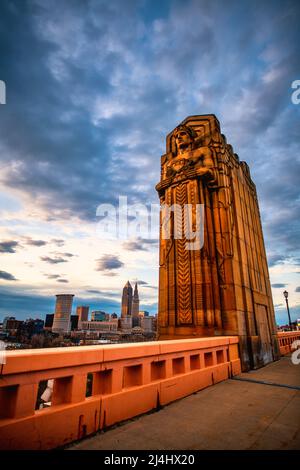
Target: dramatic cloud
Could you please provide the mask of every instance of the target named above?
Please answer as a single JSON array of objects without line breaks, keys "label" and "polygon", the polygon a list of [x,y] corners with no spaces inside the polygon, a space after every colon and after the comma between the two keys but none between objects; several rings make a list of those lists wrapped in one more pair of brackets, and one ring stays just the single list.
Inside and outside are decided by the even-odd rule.
[{"label": "dramatic cloud", "polygon": [[0,253],[14,253],[16,252],[15,248],[20,245],[19,244],[17,241],[7,241],[3,242],[0,242]]},{"label": "dramatic cloud", "polygon": [[268,261],[269,267],[272,267],[278,264],[283,264],[286,259],[287,258],[283,255],[272,255],[268,256]]},{"label": "dramatic cloud", "polygon": [[[54,312],[56,296],[46,296],[33,294],[29,294],[13,291],[7,288],[0,288],[1,303],[0,306],[0,320],[9,313],[13,315],[18,311],[18,318],[23,319],[28,318],[29,312],[31,316],[33,316],[45,318],[45,314]],[[118,312],[120,307],[120,300],[116,300],[104,298],[92,298],[78,297],[74,297],[73,310],[75,313],[77,305],[90,305],[90,311],[95,310],[104,310],[108,312]]]},{"label": "dramatic cloud", "polygon": [[287,285],[288,284],[280,283],[273,283],[272,286],[274,288],[285,288]]},{"label": "dramatic cloud", "polygon": [[52,258],[47,256],[43,256],[45,257],[40,257],[41,260],[50,264],[57,264],[66,262],[68,261],[61,257]]},{"label": "dramatic cloud", "polygon": [[100,295],[103,297],[113,297],[120,298],[121,296],[120,292],[116,292],[103,290],[91,289],[89,289],[85,292],[93,294]]},{"label": "dramatic cloud", "polygon": [[68,258],[72,257],[77,256],[73,254],[68,252],[63,253],[57,252],[53,252],[50,254],[53,254],[57,256],[66,257],[70,257]]},{"label": "dramatic cloud", "polygon": [[[82,239],[81,228],[87,223],[96,221],[96,207],[103,202],[117,206],[119,194],[128,196],[128,203],[158,203],[158,196],[154,188],[160,177],[160,156],[165,153],[165,136],[188,115],[214,113],[220,120],[222,131],[241,159],[248,161],[258,194],[269,265],[276,270],[287,270],[300,265],[299,243],[300,209],[299,201],[300,139],[299,127],[300,107],[291,103],[291,83],[299,77],[300,3],[292,0],[273,1],[227,0],[225,9],[223,0],[166,0],[162,2],[151,0],[108,1],[30,0],[23,2],[11,0],[1,3],[0,28],[0,79],[6,82],[8,103],[1,107],[0,148],[0,183],[7,196],[15,198],[19,206],[30,207],[30,217],[19,222],[11,215],[2,223],[6,231],[2,238],[14,238],[13,226],[24,224],[32,238],[39,242],[47,235],[38,230],[40,221],[54,221],[65,226],[65,232],[49,231],[52,246],[66,249],[84,257],[84,243],[80,254],[68,241]],[[117,248],[124,263],[130,254],[136,261],[157,249],[157,243],[138,239],[120,242]],[[101,257],[97,264],[103,274],[113,276],[123,265],[118,255],[115,267]],[[44,261],[53,264],[69,261],[66,253],[53,257],[44,256]],[[157,259],[154,255],[149,271],[157,271]],[[80,228],[71,230],[70,220],[76,220]],[[289,279],[281,276],[273,280],[289,284]],[[17,247],[13,245],[1,253],[13,253]],[[10,265],[2,269],[12,270]]]},{"label": "dramatic cloud", "polygon": [[147,288],[153,289],[157,289],[157,286],[149,285],[149,283],[145,281],[140,280],[136,282],[138,283],[137,284]]},{"label": "dramatic cloud", "polygon": [[71,253],[65,252],[66,253],[61,253],[61,256],[70,257],[72,257],[77,256]]},{"label": "dramatic cloud", "polygon": [[[63,278],[64,275],[54,274],[45,274],[44,272],[44,275],[47,279],[52,280],[56,280],[56,282],[64,283],[68,283],[69,281]],[[57,264],[52,262],[51,264]]]},{"label": "dramatic cloud", "polygon": [[0,271],[0,279],[11,281],[17,281],[17,280],[13,275],[9,273],[4,271]]},{"label": "dramatic cloud", "polygon": [[96,271],[104,271],[104,273],[109,275],[113,274],[114,275],[116,273],[110,273],[110,271],[117,270],[123,267],[124,263],[120,261],[119,256],[106,254],[107,255],[103,255],[100,259],[96,260],[97,264]]},{"label": "dramatic cloud", "polygon": [[25,242],[27,245],[34,246],[38,247],[43,246],[47,244],[47,242],[43,240],[35,240],[28,237],[26,237],[26,242]]},{"label": "dramatic cloud", "polygon": [[65,242],[63,239],[52,239],[51,242],[52,243],[59,247],[60,247],[64,246]]},{"label": "dramatic cloud", "polygon": [[150,246],[157,246],[158,244],[158,240],[148,239],[139,238],[135,240],[130,240],[123,243],[123,248],[129,251],[148,251]]},{"label": "dramatic cloud", "polygon": [[[47,218],[67,220],[70,216],[93,220],[99,203],[115,203],[123,187],[130,202],[158,202],[154,187],[159,179],[160,156],[164,151],[164,136],[188,115],[214,112],[218,116],[229,141],[241,158],[249,163],[259,194],[266,237],[266,244],[272,266],[284,261],[290,252],[296,252],[299,229],[298,179],[299,171],[299,107],[291,104],[291,82],[299,77],[299,3],[291,1],[255,3],[245,0],[242,6],[236,1],[228,1],[224,10],[222,2],[201,0],[154,2],[123,2],[92,1],[84,5],[79,2],[34,0],[27,2],[3,3],[0,21],[1,43],[3,47],[0,67],[9,92],[9,104],[3,111],[0,134],[3,186],[28,196],[45,210]],[[147,251],[147,244],[130,241],[124,244],[125,249],[133,251]],[[64,240],[54,239],[60,247]]]}]

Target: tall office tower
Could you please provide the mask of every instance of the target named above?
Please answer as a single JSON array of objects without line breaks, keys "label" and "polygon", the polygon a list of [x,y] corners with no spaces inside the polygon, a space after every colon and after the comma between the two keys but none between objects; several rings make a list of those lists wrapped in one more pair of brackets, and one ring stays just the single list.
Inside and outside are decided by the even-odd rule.
[{"label": "tall office tower", "polygon": [[133,290],[131,285],[129,281],[127,281],[127,282],[123,289],[122,299],[121,312],[121,317],[130,316],[131,316],[132,312],[132,306]]},{"label": "tall office tower", "polygon": [[78,321],[88,321],[89,310],[89,306],[77,306],[76,313],[77,316],[78,314]]},{"label": "tall office tower", "polygon": [[134,293],[132,303],[132,316],[135,318],[139,318],[139,300],[138,287],[136,282],[135,284]]},{"label": "tall office tower", "polygon": [[52,332],[62,333],[66,333],[70,331],[70,320],[72,308],[73,299],[74,295],[72,294],[60,294],[56,296],[56,304],[53,324],[52,328]]}]

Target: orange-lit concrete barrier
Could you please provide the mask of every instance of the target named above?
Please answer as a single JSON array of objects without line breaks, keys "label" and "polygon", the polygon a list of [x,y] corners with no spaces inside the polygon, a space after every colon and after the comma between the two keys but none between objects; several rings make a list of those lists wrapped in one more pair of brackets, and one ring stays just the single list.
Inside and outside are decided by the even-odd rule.
[{"label": "orange-lit concrete barrier", "polygon": [[300,341],[300,331],[291,331],[287,332],[279,332],[278,335],[279,346],[281,355],[285,355],[291,353],[293,350],[292,346],[295,341]]},{"label": "orange-lit concrete barrier", "polygon": [[[0,449],[51,449],[82,438],[101,429],[159,407],[235,375],[241,372],[237,337],[214,337],[207,338],[152,342],[121,345],[91,346],[18,351],[8,351],[6,357],[6,364],[0,365]],[[39,384],[54,378],[51,402],[48,408],[36,409]],[[89,380],[90,391],[87,397],[87,380]]]}]

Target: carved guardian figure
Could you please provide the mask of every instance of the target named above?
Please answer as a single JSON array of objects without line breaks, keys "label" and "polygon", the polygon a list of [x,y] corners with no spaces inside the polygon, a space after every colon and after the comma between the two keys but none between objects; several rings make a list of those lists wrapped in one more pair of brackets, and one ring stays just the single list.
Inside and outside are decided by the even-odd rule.
[{"label": "carved guardian figure", "polygon": [[[190,116],[167,136],[167,153],[161,157],[161,181],[156,185],[162,207],[192,207],[191,215],[187,218],[183,209],[179,217],[171,212],[169,237],[164,237],[164,216],[161,217],[160,240],[159,311],[159,338],[164,339],[219,335],[238,335],[240,339],[242,361],[244,370],[263,365],[278,358],[278,349],[273,305],[258,204],[255,186],[251,179],[249,169],[245,162],[241,162],[221,133],[218,119],[213,115]],[[194,231],[196,227],[195,216],[197,205],[202,205],[204,217],[202,223],[203,245],[197,249],[187,249],[189,240],[186,235],[188,231],[186,225],[190,223]]]}]

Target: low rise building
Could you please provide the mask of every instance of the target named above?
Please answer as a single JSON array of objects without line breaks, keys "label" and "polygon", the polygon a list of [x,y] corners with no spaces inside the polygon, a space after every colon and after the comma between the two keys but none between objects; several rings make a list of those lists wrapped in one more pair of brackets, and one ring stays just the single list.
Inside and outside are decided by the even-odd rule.
[{"label": "low rise building", "polygon": [[155,317],[151,316],[141,317],[141,327],[145,333],[150,333],[155,331]]},{"label": "low rise building", "polygon": [[107,322],[105,321],[93,321],[81,322],[80,326],[80,330],[77,332],[82,335],[82,333],[88,334],[93,333],[93,337],[98,337],[103,334],[110,333],[116,333],[118,329],[118,321],[116,320],[112,320]]},{"label": "low rise building", "polygon": [[103,322],[101,321],[106,321],[106,315],[107,315],[104,311],[98,310],[96,311],[92,311],[91,316],[91,321],[98,321]]},{"label": "low rise building", "polygon": [[20,328],[24,321],[18,320],[14,317],[10,316],[12,317],[5,317],[3,321],[3,325],[2,330],[8,332],[13,336],[15,335]]},{"label": "low rise building", "polygon": [[132,323],[132,316],[124,316],[119,319],[119,329],[128,332],[126,333],[131,332],[133,324]]}]

